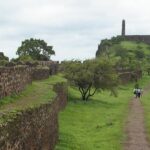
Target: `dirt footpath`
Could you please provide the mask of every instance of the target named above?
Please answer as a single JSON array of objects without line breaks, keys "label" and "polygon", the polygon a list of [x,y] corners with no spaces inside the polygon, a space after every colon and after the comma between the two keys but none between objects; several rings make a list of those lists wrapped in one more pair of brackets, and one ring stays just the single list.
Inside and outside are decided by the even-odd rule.
[{"label": "dirt footpath", "polygon": [[140,101],[140,99],[133,98],[130,103],[130,107],[129,114],[125,130],[126,130],[127,140],[125,142],[124,146],[124,150],[150,150],[150,146],[148,142],[147,137],[146,131],[144,123],[144,111],[142,105]]}]

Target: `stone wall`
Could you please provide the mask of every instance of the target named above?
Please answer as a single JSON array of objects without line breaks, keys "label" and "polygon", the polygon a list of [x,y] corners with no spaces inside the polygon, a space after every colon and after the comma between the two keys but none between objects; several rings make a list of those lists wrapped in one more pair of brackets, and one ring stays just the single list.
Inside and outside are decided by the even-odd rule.
[{"label": "stone wall", "polygon": [[[49,67],[43,66],[39,66],[33,67],[26,65],[17,65],[19,66],[5,67],[0,67],[0,99],[6,96],[9,96],[13,94],[17,94],[23,90],[28,84],[32,83],[33,80],[40,80],[49,78],[50,72],[50,71]],[[55,70],[55,68],[53,71],[54,74]]]},{"label": "stone wall", "polygon": [[0,98],[7,96],[8,96],[14,93],[16,94],[23,90],[27,84],[31,83],[32,81],[32,75],[31,77],[32,69],[30,67],[24,66],[18,66],[14,67],[0,67]]},{"label": "stone wall", "polygon": [[50,71],[50,75],[53,75],[57,73],[59,65],[59,62],[57,61],[38,61],[38,64],[42,66],[46,66],[49,67]]},{"label": "stone wall", "polygon": [[47,79],[48,78],[50,74],[49,75],[50,69],[47,67],[40,67],[36,66],[38,67],[34,67],[32,71],[32,79],[34,80],[38,80]]},{"label": "stone wall", "polygon": [[126,40],[132,41],[136,41],[143,42],[147,44],[150,44],[150,35],[125,35],[124,38]]},{"label": "stone wall", "polygon": [[57,92],[57,95],[55,99],[51,102],[50,103],[41,105],[39,108],[35,108],[27,110],[23,112],[19,112],[16,116],[15,118],[8,122],[0,126],[0,150],[53,150],[58,139],[58,115],[59,111],[65,107],[67,102],[67,85],[64,84],[60,84],[54,87]]},{"label": "stone wall", "polygon": [[136,82],[137,81],[142,77],[142,71],[138,70],[140,71],[132,72],[133,71],[127,72],[120,72],[119,75],[120,82],[124,84],[129,82],[132,81]]}]

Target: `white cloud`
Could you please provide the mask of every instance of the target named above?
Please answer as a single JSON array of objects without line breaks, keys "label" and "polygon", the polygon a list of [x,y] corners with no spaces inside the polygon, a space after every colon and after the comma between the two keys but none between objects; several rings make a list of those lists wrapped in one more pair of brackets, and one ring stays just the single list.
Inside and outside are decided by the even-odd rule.
[{"label": "white cloud", "polygon": [[120,34],[121,30],[121,21],[124,17],[127,22],[127,34],[150,34],[149,28],[150,24],[150,16],[149,18],[150,10],[149,8],[150,2],[149,0],[94,0],[30,0],[13,0],[13,2],[6,0],[4,1],[0,0],[0,50],[4,51],[9,57],[15,57],[15,53],[17,48],[20,44],[22,40],[26,39],[31,37],[44,39],[48,44],[53,45],[56,52],[55,60],[71,59],[74,58],[79,59],[83,59],[87,58],[94,57],[98,45],[101,39],[106,38]]}]

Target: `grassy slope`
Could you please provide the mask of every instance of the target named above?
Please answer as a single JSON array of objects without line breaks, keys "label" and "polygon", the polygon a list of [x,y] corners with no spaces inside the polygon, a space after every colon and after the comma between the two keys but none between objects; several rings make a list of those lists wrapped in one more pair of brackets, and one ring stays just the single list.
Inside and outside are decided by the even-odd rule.
[{"label": "grassy slope", "polygon": [[[126,47],[126,49],[131,51],[131,53],[134,53],[135,50],[140,50],[144,51],[144,52],[147,56],[149,54],[150,56],[150,45],[140,42],[128,41],[124,41],[119,44],[119,45],[123,46],[125,49]],[[111,50],[112,53],[116,52],[115,51],[116,44],[112,46],[110,50]],[[140,45],[141,48],[139,48]]]},{"label": "grassy slope", "polygon": [[34,107],[40,105],[41,103],[45,103],[52,100],[52,99],[55,95],[55,93],[52,88],[53,88],[53,84],[56,84],[54,83],[65,81],[65,79],[60,76],[62,75],[56,75],[58,76],[53,76],[48,79],[39,81],[34,81],[31,85],[27,86],[25,90],[18,95],[15,95],[7,97],[1,100],[0,101],[0,113],[13,111],[22,109],[21,110],[25,109],[29,107]]},{"label": "grassy slope", "polygon": [[150,45],[140,42],[126,41],[125,41],[121,43],[122,46],[128,49],[130,49],[134,51],[135,50],[139,49],[138,46],[140,46],[142,50],[143,50],[145,54],[150,54]]},{"label": "grassy slope", "polygon": [[[69,98],[69,103],[66,109],[60,115],[60,121],[59,119],[60,127],[60,139],[57,146],[56,145],[56,150],[101,150],[120,150],[122,147],[122,143],[124,139],[123,129],[124,127],[124,123],[128,110],[128,103],[133,95],[132,93],[133,89],[133,84],[125,86],[121,86],[118,91],[118,96],[117,98],[110,96],[110,92],[104,92],[96,94],[91,101],[85,103],[79,100],[80,99],[80,95],[77,90],[70,88],[69,93],[70,93]],[[142,87],[147,84],[150,78],[145,77],[141,82]]]}]

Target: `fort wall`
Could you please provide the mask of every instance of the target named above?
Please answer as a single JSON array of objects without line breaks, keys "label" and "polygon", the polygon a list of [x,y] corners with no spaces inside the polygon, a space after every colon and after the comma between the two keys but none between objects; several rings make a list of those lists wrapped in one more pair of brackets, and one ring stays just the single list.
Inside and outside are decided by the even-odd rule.
[{"label": "fort wall", "polygon": [[54,89],[57,93],[57,95],[55,99],[51,102],[42,105],[37,108],[33,108],[22,112],[18,112],[15,116],[9,118],[9,121],[0,125],[0,149],[3,150],[53,150],[58,139],[58,114],[60,110],[64,109],[67,103],[67,85],[64,83],[63,83],[56,85]]},{"label": "fort wall", "polygon": [[150,44],[150,35],[126,35],[126,25],[125,20],[122,20],[122,29],[121,36],[119,37],[123,37],[125,40],[134,41],[143,42],[147,44]]},{"label": "fort wall", "polygon": [[[37,80],[46,79],[49,77],[51,71],[54,75],[57,71],[57,63],[56,65],[52,65],[48,67],[48,64],[43,64],[43,65],[39,67],[39,66],[34,67],[26,65],[20,65],[9,67],[0,67],[0,99],[6,96],[9,96],[13,94],[17,94],[23,90],[27,85],[32,83],[33,80]],[[51,70],[50,69],[51,67]]]},{"label": "fort wall", "polygon": [[0,67],[0,98],[7,96],[8,96],[14,93],[14,94],[18,94],[21,91],[26,87],[26,85],[30,84],[32,81],[32,68],[31,68],[27,66],[17,66],[13,67]]},{"label": "fort wall", "polygon": [[147,44],[150,44],[150,35],[126,35],[125,37],[124,35],[125,40],[135,41],[139,42],[143,42]]},{"label": "fort wall", "polygon": [[58,72],[59,62],[57,61],[38,61],[38,64],[42,66],[46,66],[49,67],[49,71],[50,75],[53,75],[57,73]]},{"label": "fort wall", "polygon": [[125,83],[134,82],[132,81],[137,82],[141,77],[142,79],[142,70],[134,71],[128,71],[124,70],[126,71],[120,71],[118,72],[120,81],[122,84],[127,84]]}]

